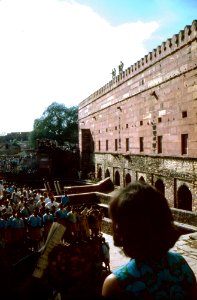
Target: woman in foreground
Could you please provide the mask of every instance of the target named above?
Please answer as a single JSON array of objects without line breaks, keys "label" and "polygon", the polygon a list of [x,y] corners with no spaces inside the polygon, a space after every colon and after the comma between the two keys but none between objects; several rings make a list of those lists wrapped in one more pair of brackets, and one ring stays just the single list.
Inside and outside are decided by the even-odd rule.
[{"label": "woman in foreground", "polygon": [[180,254],[170,251],[179,237],[179,235],[173,224],[173,218],[169,207],[167,201],[163,195],[151,186],[143,182],[139,181],[131,184],[119,191],[110,204],[109,211],[112,221],[114,245],[122,248],[124,252],[131,260],[125,265],[116,270],[105,279],[102,290],[102,296],[114,299],[155,299],[170,299],[174,300],[197,299],[197,285],[194,273],[185,260]]}]

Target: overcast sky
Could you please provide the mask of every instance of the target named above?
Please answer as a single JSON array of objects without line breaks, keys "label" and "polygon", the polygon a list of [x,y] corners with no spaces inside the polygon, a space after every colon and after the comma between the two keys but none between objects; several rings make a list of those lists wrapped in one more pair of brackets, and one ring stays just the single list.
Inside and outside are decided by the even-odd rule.
[{"label": "overcast sky", "polygon": [[124,68],[127,68],[163,42],[181,30],[187,25],[191,25],[193,20],[197,18],[197,0],[143,0],[139,1],[133,0],[78,0],[74,1],[64,0],[0,0],[0,99],[1,103],[0,126],[0,134],[21,131],[32,131],[34,120],[41,117],[45,109],[53,102],[62,103],[69,107],[78,104],[88,96],[111,80],[111,73],[113,68],[117,69],[121,60],[124,64]]}]

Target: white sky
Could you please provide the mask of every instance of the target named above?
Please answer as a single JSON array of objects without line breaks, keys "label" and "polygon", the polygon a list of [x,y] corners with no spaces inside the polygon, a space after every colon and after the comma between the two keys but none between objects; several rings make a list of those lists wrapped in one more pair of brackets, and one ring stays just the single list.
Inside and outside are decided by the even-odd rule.
[{"label": "white sky", "polygon": [[53,102],[64,103],[67,107],[77,105],[88,96],[111,80],[111,72],[113,68],[118,69],[119,62],[123,60],[125,69],[148,53],[143,42],[151,37],[159,25],[156,21],[146,22],[127,23],[117,26],[113,26],[90,8],[72,1],[44,0],[0,0],[0,98],[1,104],[0,127],[0,133],[18,131],[32,131],[35,118],[40,118],[45,109]]}]

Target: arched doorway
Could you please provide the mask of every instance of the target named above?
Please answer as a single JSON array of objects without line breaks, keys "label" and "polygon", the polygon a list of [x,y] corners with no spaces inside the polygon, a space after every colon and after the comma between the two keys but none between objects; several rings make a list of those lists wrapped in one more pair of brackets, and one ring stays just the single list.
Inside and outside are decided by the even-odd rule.
[{"label": "arched doorway", "polygon": [[189,189],[186,184],[182,184],[179,188],[177,192],[177,200],[178,208],[180,209],[192,211],[192,195]]},{"label": "arched doorway", "polygon": [[131,176],[128,172],[125,177],[125,186],[127,186],[131,181]]},{"label": "arched doorway", "polygon": [[114,177],[115,181],[115,185],[117,186],[120,186],[120,175],[118,171],[116,171],[115,174],[115,179]]},{"label": "arched doorway", "polygon": [[105,178],[110,177],[110,173],[108,169],[106,169],[105,174]]},{"label": "arched doorway", "polygon": [[102,180],[102,168],[100,166],[97,172],[97,178],[100,180]]},{"label": "arched doorway", "polygon": [[165,187],[163,181],[160,179],[158,179],[155,183],[155,188],[165,196]]}]

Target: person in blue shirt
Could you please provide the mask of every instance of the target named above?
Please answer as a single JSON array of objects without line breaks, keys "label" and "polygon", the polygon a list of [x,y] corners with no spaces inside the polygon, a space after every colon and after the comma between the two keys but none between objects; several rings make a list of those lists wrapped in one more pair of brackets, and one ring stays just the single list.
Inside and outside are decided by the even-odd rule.
[{"label": "person in blue shirt", "polygon": [[64,206],[61,202],[59,205],[59,207],[56,211],[56,217],[58,222],[60,221],[61,224],[61,220],[64,220],[68,218],[68,211],[70,211],[66,208]]},{"label": "person in blue shirt", "polygon": [[5,247],[11,247],[13,243],[13,238],[11,225],[12,221],[10,217],[6,212],[4,208],[2,211],[1,218],[1,236],[2,242]]},{"label": "person in blue shirt", "polygon": [[20,211],[17,211],[15,215],[16,216],[13,216],[11,224],[11,227],[15,229],[20,228],[25,228],[25,224]]},{"label": "person in blue shirt", "polygon": [[122,189],[120,189],[110,203],[109,208],[109,213],[112,219],[113,237],[115,246],[121,247],[126,255],[131,258],[129,262],[111,273],[104,281],[102,291],[102,296],[112,299],[134,299],[147,300],[151,299],[172,300],[197,299],[197,285],[195,275],[183,256],[170,250],[178,239],[180,234],[174,226],[172,214],[164,195],[151,186],[144,182],[137,181]]},{"label": "person in blue shirt", "polygon": [[24,219],[23,219],[21,214],[18,210],[12,220],[11,224],[13,236],[13,240],[15,245],[15,249],[16,249],[20,252],[21,249],[23,249],[26,238],[26,228]]},{"label": "person in blue shirt", "polygon": [[39,215],[39,209],[37,206],[34,210],[33,214],[28,218],[28,227],[29,231],[30,239],[32,243],[32,249],[35,251],[37,251],[39,247],[40,243],[42,239],[42,230],[41,232],[42,224],[42,220],[40,216]]},{"label": "person in blue shirt", "polygon": [[64,206],[68,205],[69,201],[69,198],[66,191],[65,190],[65,194],[61,197],[61,202]]},{"label": "person in blue shirt", "polygon": [[46,241],[49,231],[54,221],[54,217],[52,213],[50,211],[48,207],[46,210],[46,211],[43,216],[42,219],[44,230],[44,241]]}]

